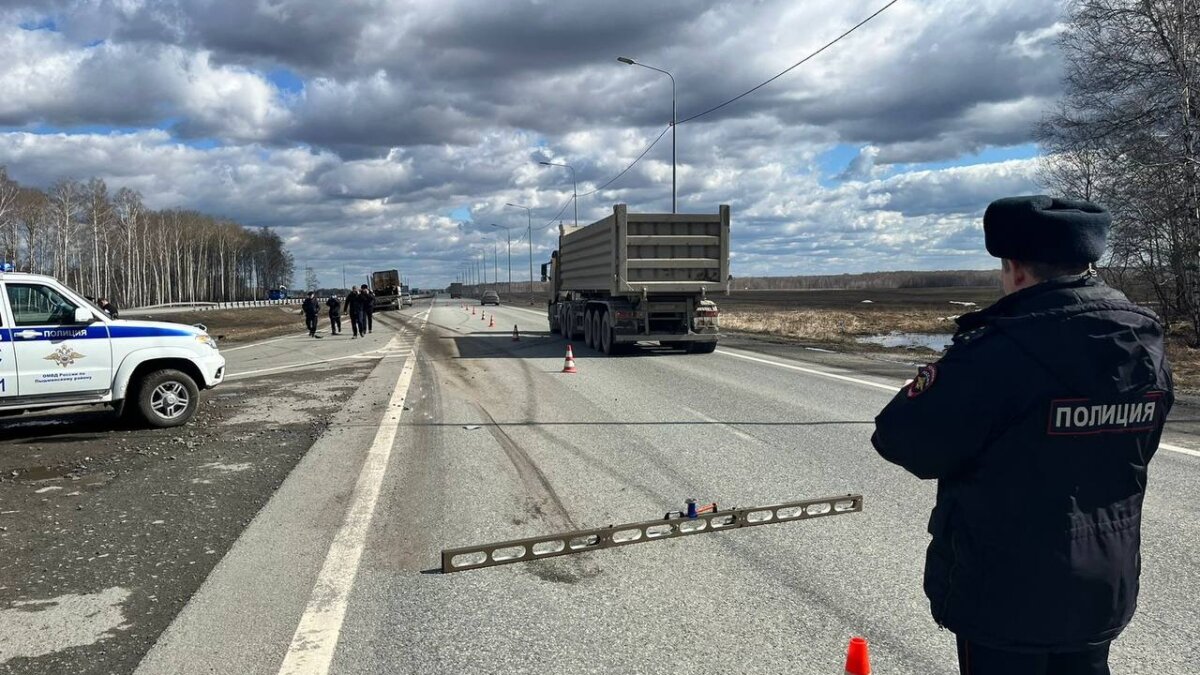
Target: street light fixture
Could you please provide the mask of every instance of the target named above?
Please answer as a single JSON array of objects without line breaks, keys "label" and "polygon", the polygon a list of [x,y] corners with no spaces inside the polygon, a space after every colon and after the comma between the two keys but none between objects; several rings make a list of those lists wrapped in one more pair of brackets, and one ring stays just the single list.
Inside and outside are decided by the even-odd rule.
[{"label": "street light fixture", "polygon": [[512,272],[511,249],[511,228],[493,223],[489,226],[500,228],[506,231],[508,266],[508,292],[510,296],[512,293]]},{"label": "street light fixture", "polygon": [[618,57],[617,60],[622,63],[643,67],[666,75],[670,78],[672,90],[672,115],[671,119],[672,141],[672,213],[676,213],[676,198],[677,194],[676,171],[676,128],[677,124],[676,87],[675,81],[671,73],[662,69],[637,62],[631,58],[623,57]]},{"label": "street light fixture", "polygon": [[578,228],[578,201],[576,174],[574,167],[567,164],[544,161],[540,161],[539,164],[546,166],[554,166],[567,168],[572,172],[573,190],[574,217],[575,223],[575,227]]},{"label": "street light fixture", "polygon": [[534,292],[533,259],[532,252],[533,243],[532,240],[532,232],[531,215],[532,209],[529,207],[512,203],[506,203],[506,206],[527,210],[528,234],[529,261],[530,283],[530,301],[532,304]]}]

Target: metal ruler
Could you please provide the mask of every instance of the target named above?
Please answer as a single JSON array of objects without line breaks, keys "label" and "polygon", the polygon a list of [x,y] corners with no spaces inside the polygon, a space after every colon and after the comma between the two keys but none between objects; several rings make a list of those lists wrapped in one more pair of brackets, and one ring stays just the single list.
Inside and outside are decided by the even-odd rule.
[{"label": "metal ruler", "polygon": [[718,532],[744,527],[784,523],[861,512],[863,508],[863,495],[851,494],[843,496],[797,501],[768,506],[742,507],[720,510],[713,503],[709,512],[696,509],[694,501],[689,500],[687,513],[672,512],[662,519],[602,527],[444,550],[441,555],[443,573],[457,572],[586,552],[599,549],[625,546],[678,537]]}]

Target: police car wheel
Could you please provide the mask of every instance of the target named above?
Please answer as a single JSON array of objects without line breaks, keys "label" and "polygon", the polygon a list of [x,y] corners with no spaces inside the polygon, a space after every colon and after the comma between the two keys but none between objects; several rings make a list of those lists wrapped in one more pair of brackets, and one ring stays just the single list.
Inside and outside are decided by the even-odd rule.
[{"label": "police car wheel", "polygon": [[194,381],[186,374],[176,370],[165,369],[151,373],[142,380],[137,397],[137,408],[145,422],[152,426],[162,428],[180,426],[189,421],[196,411],[199,401],[199,391]]}]

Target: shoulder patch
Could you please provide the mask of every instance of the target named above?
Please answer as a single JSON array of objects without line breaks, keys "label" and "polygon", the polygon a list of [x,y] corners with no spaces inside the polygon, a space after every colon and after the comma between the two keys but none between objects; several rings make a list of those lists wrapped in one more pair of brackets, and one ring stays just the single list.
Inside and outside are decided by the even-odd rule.
[{"label": "shoulder patch", "polygon": [[937,376],[937,369],[935,364],[928,364],[919,368],[917,376],[910,382],[907,388],[907,397],[911,399],[916,397],[927,391],[935,383]]}]

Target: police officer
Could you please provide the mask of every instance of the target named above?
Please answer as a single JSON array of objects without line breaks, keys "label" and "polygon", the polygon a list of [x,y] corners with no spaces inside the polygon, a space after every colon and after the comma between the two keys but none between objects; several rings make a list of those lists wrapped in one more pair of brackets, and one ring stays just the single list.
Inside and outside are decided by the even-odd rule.
[{"label": "police officer", "polygon": [[318,328],[319,304],[315,296],[315,292],[309,292],[302,304],[302,309],[310,337],[317,337],[316,333]]},{"label": "police officer", "polygon": [[328,310],[331,327],[331,335],[339,335],[341,332],[341,318],[342,302],[335,292],[327,299],[326,304]]},{"label": "police officer", "polygon": [[954,341],[940,361],[920,368],[916,376],[878,415],[872,443],[880,455],[921,478],[938,480],[936,504],[930,518],[924,585],[936,623],[956,633],[960,671],[966,675],[1024,675],[1107,674],[1109,645],[1129,622],[1136,606],[1140,568],[1140,520],[1149,462],[1158,446],[1164,420],[1174,400],[1171,372],[1164,354],[1162,321],[1095,277],[1091,266],[1103,253],[1111,216],[1100,206],[1086,202],[1031,195],[994,201],[984,213],[985,248],[1000,260],[1004,297],[988,308],[960,317]]},{"label": "police officer", "polygon": [[345,301],[345,306],[351,322],[353,334],[353,338],[365,337],[365,310],[364,303],[366,299],[363,293],[360,292],[358,288],[352,288]]},{"label": "police officer", "polygon": [[373,317],[375,298],[375,294],[370,290],[366,284],[361,285],[361,293],[366,297],[364,318],[365,320],[365,333],[370,333],[373,328]]}]

